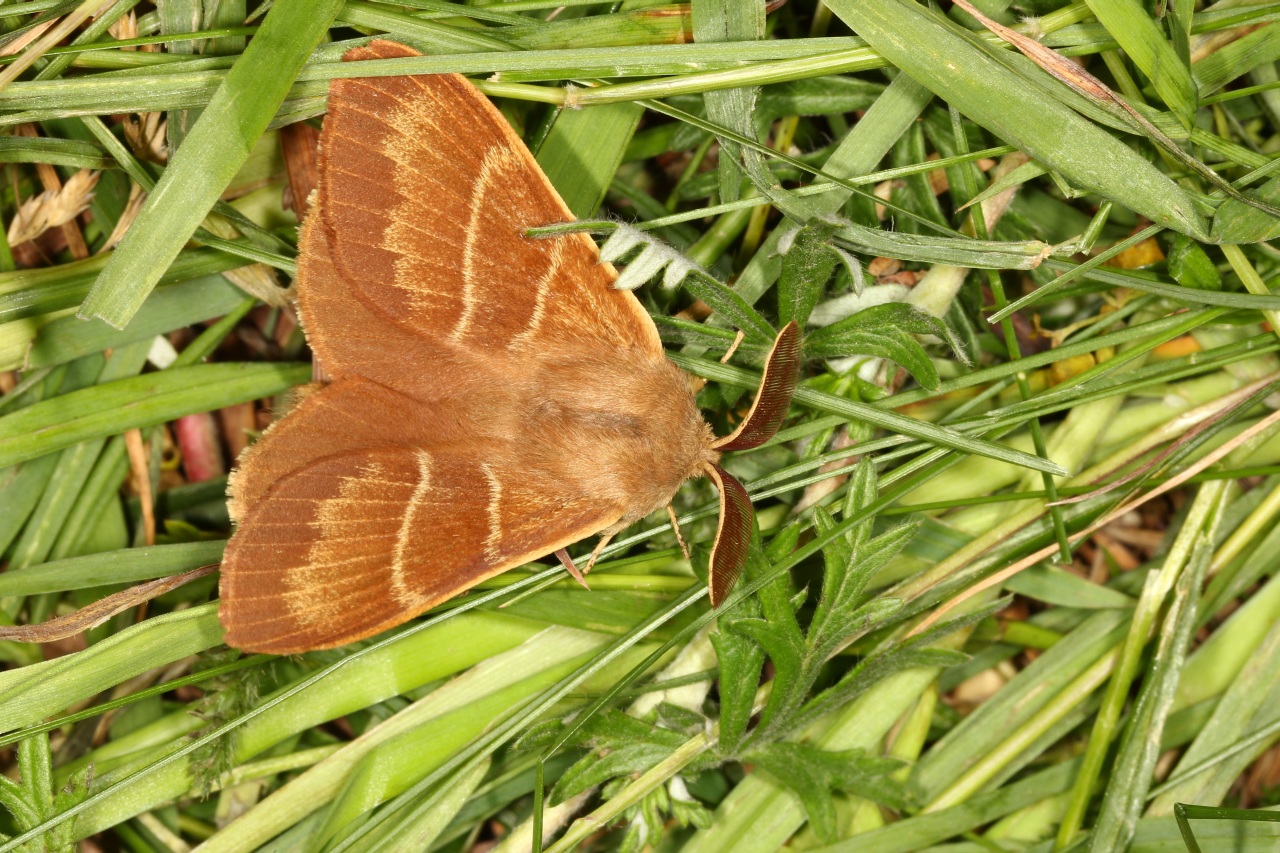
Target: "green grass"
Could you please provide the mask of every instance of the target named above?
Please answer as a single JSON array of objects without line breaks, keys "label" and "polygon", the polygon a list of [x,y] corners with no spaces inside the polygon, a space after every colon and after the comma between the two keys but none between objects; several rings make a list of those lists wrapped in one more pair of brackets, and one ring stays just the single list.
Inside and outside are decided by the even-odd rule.
[{"label": "green grass", "polygon": [[[1143,3],[983,3],[981,12],[1076,60],[1137,112],[1058,79],[968,17],[903,0],[794,0],[776,10],[722,0],[679,5],[534,2],[172,0],[160,6],[123,0],[61,40],[1,57],[0,127],[39,131],[0,137],[4,224],[55,175],[103,171],[88,212],[73,221],[85,253],[52,228],[33,245],[0,248],[0,624],[44,623],[128,586],[219,560],[228,533],[224,455],[312,375],[284,288],[293,274],[297,224],[284,202],[280,127],[321,118],[332,78],[461,71],[496,99],[566,200],[603,241],[623,218],[625,239],[662,241],[708,272],[638,289],[679,367],[708,381],[699,403],[722,432],[744,409],[773,329],[794,317],[806,332],[809,359],[787,423],[773,442],[725,462],[753,493],[759,526],[744,579],[720,612],[710,611],[701,579],[714,529],[715,496],[705,481],[688,484],[674,502],[694,559],[683,560],[664,516],[619,534],[583,591],[546,561],[508,573],[382,637],[345,649],[290,658],[242,655],[222,645],[214,577],[194,582],[58,646],[0,641],[0,851],[94,849],[139,851],[462,851],[496,840],[499,850],[811,851],[1266,851],[1276,847],[1274,759],[1280,724],[1280,430],[1273,415],[1280,381],[1278,199],[1280,15],[1274,3],[1207,10],[1173,0],[1157,19]],[[41,2],[0,6],[0,28],[10,40],[86,4]],[[405,41],[424,56],[344,65],[342,51],[368,34]],[[167,120],[168,163],[155,164],[121,116],[153,113]],[[159,540],[147,544],[135,468],[155,495]],[[138,189],[148,194],[122,244],[99,255]],[[719,363],[737,327],[748,333],[739,355]],[[138,429],[145,452],[131,461],[123,433]],[[137,35],[107,28],[133,9]]]}]

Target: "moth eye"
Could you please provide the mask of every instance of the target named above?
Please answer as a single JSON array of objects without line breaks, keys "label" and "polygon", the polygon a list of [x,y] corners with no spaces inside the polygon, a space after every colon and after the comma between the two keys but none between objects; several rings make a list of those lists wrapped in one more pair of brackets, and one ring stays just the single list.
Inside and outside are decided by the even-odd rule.
[{"label": "moth eye", "polygon": [[802,359],[801,336],[797,324],[791,320],[779,333],[766,361],[759,391],[745,419],[733,433],[720,439],[713,445],[717,450],[728,451],[747,450],[759,447],[774,436],[785,419],[798,381]]},{"label": "moth eye", "polygon": [[714,608],[720,606],[736,583],[745,565],[750,544],[754,513],[748,493],[739,481],[717,465],[709,464],[706,471],[719,492],[720,510],[718,528],[709,563],[709,597]]}]

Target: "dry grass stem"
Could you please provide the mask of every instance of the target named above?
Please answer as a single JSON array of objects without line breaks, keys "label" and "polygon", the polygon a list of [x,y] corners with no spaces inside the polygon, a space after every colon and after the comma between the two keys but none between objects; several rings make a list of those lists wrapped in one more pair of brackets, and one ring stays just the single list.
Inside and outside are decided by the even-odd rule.
[{"label": "dry grass stem", "polygon": [[87,0],[32,42],[29,48],[19,56],[17,60],[0,72],[0,89],[5,88],[44,55],[47,50],[56,45],[76,30],[86,21],[115,0]]},{"label": "dry grass stem", "polygon": [[42,35],[54,24],[56,20],[52,19],[36,25],[0,49],[0,56],[8,56],[17,54]]},{"label": "dry grass stem", "polygon": [[114,249],[137,217],[146,199],[147,195],[138,184],[132,184],[130,195],[125,209],[103,246],[99,250],[99,254]]},{"label": "dry grass stem", "polygon": [[125,431],[124,436],[135,488],[139,496],[146,543],[149,547],[155,544],[156,532],[154,505],[149,472],[149,452],[140,432],[137,428]]},{"label": "dry grass stem", "polygon": [[[1254,437],[1280,423],[1280,411],[1276,411],[1237,435],[1176,475],[1145,494],[1140,496],[1105,515],[1087,528],[1068,538],[1073,543],[1081,541],[1112,522],[1157,497],[1179,487],[1192,477],[1205,470]],[[1022,571],[1033,566],[1057,552],[1059,546],[1055,543],[1041,549],[966,589],[936,609],[910,631],[909,636],[920,634],[939,621],[965,601],[986,590],[1000,585]],[[1265,381],[1274,381],[1272,377]]]},{"label": "dry grass stem", "polygon": [[0,626],[0,639],[32,643],[47,643],[67,638],[101,625],[113,616],[135,606],[142,607],[150,600],[200,577],[213,573],[220,567],[215,564],[146,582],[104,597],[87,606],[61,617],[57,617],[35,625]]}]

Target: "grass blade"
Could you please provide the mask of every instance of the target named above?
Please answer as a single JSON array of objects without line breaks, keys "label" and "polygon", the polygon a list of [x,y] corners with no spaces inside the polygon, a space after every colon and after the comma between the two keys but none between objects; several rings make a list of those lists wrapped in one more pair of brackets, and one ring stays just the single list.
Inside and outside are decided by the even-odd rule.
[{"label": "grass blade", "polygon": [[1207,225],[1195,209],[1189,196],[1155,167],[1118,140],[1062,104],[1046,98],[992,54],[992,48],[936,12],[903,0],[871,4],[837,0],[830,7],[890,61],[944,98],[958,110],[1063,175],[1070,183],[1107,196],[1159,223],[1202,240],[1207,234]]},{"label": "grass blade", "polygon": [[341,0],[276,0],[247,49],[227,75],[144,205],[143,210],[95,283],[78,312],[83,319],[97,318],[117,328],[124,328],[220,196],[280,106],[303,65],[341,7]]},{"label": "grass blade", "polygon": [[0,419],[0,467],[5,467],[90,439],[108,436],[133,428],[156,425],[193,412],[205,411],[277,394],[310,378],[308,365],[227,363],[191,366],[120,380],[66,394],[28,407]]},{"label": "grass blade", "polygon": [[1117,41],[1128,56],[1150,80],[1163,100],[1188,129],[1192,126],[1197,104],[1197,90],[1186,61],[1180,59],[1172,44],[1164,39],[1158,27],[1138,0],[1092,0],[1088,5],[1100,22]]}]

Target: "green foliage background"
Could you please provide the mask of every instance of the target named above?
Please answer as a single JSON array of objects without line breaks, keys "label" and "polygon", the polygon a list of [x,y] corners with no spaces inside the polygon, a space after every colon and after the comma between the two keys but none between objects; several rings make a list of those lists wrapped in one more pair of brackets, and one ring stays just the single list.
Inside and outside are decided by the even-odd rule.
[{"label": "green foliage background", "polygon": [[[741,415],[774,328],[794,318],[805,331],[806,374],[783,432],[765,447],[727,460],[755,497],[759,525],[745,579],[726,607],[710,612],[701,580],[716,504],[706,483],[688,484],[675,503],[695,554],[684,561],[664,517],[651,519],[609,546],[587,593],[540,564],[509,573],[383,637],[344,650],[279,660],[223,647],[212,576],[107,619],[67,655],[36,643],[0,639],[0,851],[93,848],[145,851],[462,850],[495,838],[501,850],[1145,851],[1275,850],[1276,826],[1228,810],[1184,833],[1176,804],[1256,807],[1276,800],[1265,759],[1280,734],[1280,448],[1276,408],[1280,199],[1280,30],[1276,3],[985,1],[980,11],[1058,54],[1023,56],[965,12],[897,0],[794,0],[775,9],[743,0],[455,3],[444,0],[118,0],[0,5],[0,156],[6,224],[50,176],[102,171],[88,214],[73,221],[86,250],[49,240],[0,250],[0,430],[0,624],[42,624],[132,584],[218,561],[228,531],[223,478],[161,486],[165,424],[251,401],[276,400],[311,377],[300,330],[286,335],[297,223],[283,202],[279,128],[323,116],[328,81],[338,76],[465,72],[497,101],[577,215],[622,217],[592,225],[635,280],[669,274],[639,290],[679,366],[709,381],[699,401],[722,431]],[[158,544],[146,546],[124,432],[146,438],[161,524]],[[424,57],[342,66],[341,53],[373,34],[415,45]],[[135,130],[156,112],[166,118],[163,166]],[[737,327],[746,334],[738,356],[720,364]],[[107,31],[136,14],[137,38]],[[107,238],[136,215],[118,247]]]}]

